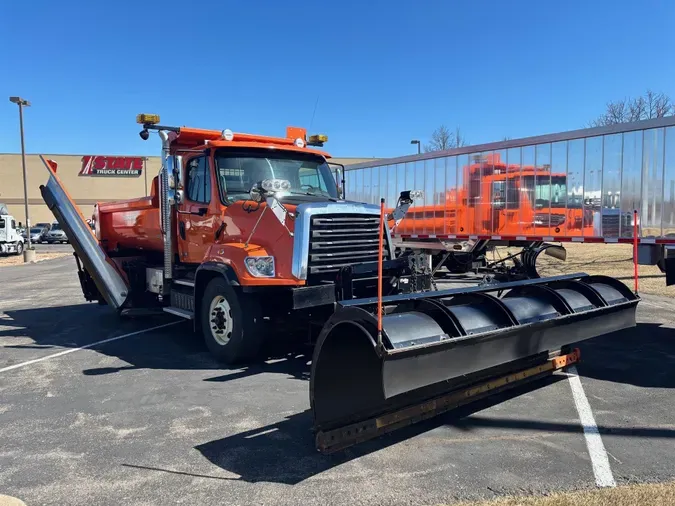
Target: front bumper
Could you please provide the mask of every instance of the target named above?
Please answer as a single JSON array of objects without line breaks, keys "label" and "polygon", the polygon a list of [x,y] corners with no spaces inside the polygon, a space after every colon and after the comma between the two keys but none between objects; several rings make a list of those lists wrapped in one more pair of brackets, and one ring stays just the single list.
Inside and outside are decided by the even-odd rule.
[{"label": "front bumper", "polygon": [[[342,269],[334,282],[311,286],[291,288],[293,310],[329,305],[342,300],[351,300],[356,297],[360,298],[377,296],[377,284],[378,266],[377,262],[351,265]],[[395,295],[415,291],[426,291],[431,289],[431,274],[418,274],[411,272],[406,259],[400,258],[383,262],[383,295]]]}]

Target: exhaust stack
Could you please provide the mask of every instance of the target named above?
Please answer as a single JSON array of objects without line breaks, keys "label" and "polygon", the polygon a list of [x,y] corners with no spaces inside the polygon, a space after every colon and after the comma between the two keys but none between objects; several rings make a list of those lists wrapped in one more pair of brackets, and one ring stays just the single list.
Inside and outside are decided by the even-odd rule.
[{"label": "exhaust stack", "polygon": [[129,295],[129,287],[125,276],[100,246],[94,234],[76,205],[70,197],[55,172],[46,161],[42,155],[39,156],[49,173],[49,179],[46,185],[41,185],[40,189],[45,202],[65,232],[73,248],[97,287],[101,295],[109,305],[117,310],[122,309]]},{"label": "exhaust stack", "polygon": [[170,139],[167,131],[160,130],[159,134],[162,141],[162,166],[160,174],[160,208],[161,228],[163,237],[164,249],[164,273],[163,294],[168,295],[171,286],[173,263],[172,212],[171,207],[174,201],[175,193],[172,187],[171,180],[174,176],[174,165],[172,156],[170,154]]}]

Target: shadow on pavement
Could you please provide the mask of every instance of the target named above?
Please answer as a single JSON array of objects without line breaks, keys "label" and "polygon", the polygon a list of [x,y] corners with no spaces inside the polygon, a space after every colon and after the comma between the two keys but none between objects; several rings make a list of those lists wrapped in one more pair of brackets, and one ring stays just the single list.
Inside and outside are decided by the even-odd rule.
[{"label": "shadow on pavement", "polygon": [[[201,336],[193,332],[191,323],[166,315],[132,318],[120,318],[109,307],[86,303],[77,305],[11,310],[4,313],[10,318],[0,321],[0,337],[30,338],[34,343],[7,344],[3,348],[46,350],[52,349],[88,347],[104,355],[116,357],[127,363],[115,368],[109,366],[83,370],[84,375],[99,375],[112,374],[134,369],[213,369],[225,373],[206,381],[228,381],[265,372],[285,373],[300,379],[308,379],[311,351],[296,338],[277,339],[279,333],[270,333],[270,338],[255,364],[243,367],[231,367],[218,363],[208,351]],[[115,341],[89,346],[93,343],[117,336],[140,331],[173,322],[177,324]]]},{"label": "shadow on pavement", "polygon": [[[445,425],[459,425],[461,419],[474,413],[565,379],[563,375],[555,375],[476,402],[432,419],[418,423],[329,455],[319,454],[315,447],[315,438],[312,428],[313,423],[311,410],[292,415],[277,423],[205,443],[194,447],[206,458],[215,465],[240,476],[240,480],[248,482],[272,482],[293,485],[349,461],[385,448]],[[471,430],[468,425],[464,430]]]},{"label": "shadow on pavement", "polygon": [[577,369],[580,376],[606,381],[650,388],[675,388],[675,329],[662,326],[657,323],[639,323],[636,327],[596,338],[581,343],[581,361]]}]

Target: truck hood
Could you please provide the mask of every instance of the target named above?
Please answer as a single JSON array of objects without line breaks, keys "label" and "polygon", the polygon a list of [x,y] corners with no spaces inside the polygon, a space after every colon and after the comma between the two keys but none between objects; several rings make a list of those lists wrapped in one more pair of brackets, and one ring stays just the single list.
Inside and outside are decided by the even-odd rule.
[{"label": "truck hood", "polygon": [[329,197],[318,195],[298,195],[294,194],[292,195],[286,195],[282,196],[279,200],[286,206],[296,206],[302,204],[309,203],[332,202],[340,202],[336,199],[332,199]]}]

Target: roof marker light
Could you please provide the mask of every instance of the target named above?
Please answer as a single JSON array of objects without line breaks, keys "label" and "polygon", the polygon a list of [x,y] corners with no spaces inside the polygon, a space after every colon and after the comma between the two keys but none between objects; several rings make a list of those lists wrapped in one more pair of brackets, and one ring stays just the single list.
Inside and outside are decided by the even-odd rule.
[{"label": "roof marker light", "polygon": [[232,141],[234,137],[234,135],[232,131],[228,129],[226,129],[222,131],[222,138],[227,141]]},{"label": "roof marker light", "polygon": [[297,138],[294,142],[295,146],[301,148],[305,147],[305,141],[301,138]]}]

